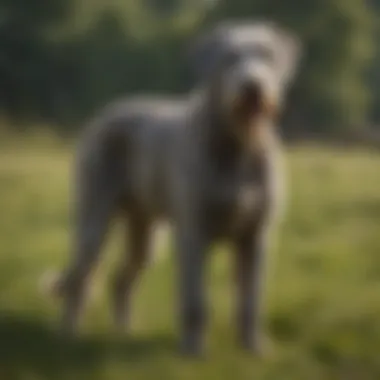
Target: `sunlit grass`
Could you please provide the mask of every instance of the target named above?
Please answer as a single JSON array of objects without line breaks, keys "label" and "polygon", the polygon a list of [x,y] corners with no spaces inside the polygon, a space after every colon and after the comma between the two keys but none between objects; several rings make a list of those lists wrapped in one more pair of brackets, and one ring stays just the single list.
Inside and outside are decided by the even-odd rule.
[{"label": "sunlit grass", "polygon": [[211,318],[208,355],[204,361],[194,362],[181,359],[176,353],[175,279],[171,254],[167,255],[148,271],[136,294],[133,315],[133,337],[115,337],[111,331],[107,294],[107,276],[121,252],[122,229],[116,231],[104,256],[104,262],[95,275],[95,298],[89,307],[83,328],[83,339],[77,344],[64,343],[53,332],[58,305],[38,294],[38,280],[45,270],[62,266],[66,260],[70,244],[69,179],[72,150],[69,146],[48,140],[41,142],[3,144],[0,154],[0,379],[8,380],[61,379],[229,379],[243,380],[247,379],[354,379],[360,380],[380,378],[380,301],[380,155],[374,152],[313,147],[294,148],[288,151],[287,160],[289,171],[289,201],[287,215],[274,256],[268,288],[269,305],[267,326],[274,343],[274,355],[266,359],[254,359],[239,350],[234,341],[230,258],[225,250],[213,256],[209,275]]}]

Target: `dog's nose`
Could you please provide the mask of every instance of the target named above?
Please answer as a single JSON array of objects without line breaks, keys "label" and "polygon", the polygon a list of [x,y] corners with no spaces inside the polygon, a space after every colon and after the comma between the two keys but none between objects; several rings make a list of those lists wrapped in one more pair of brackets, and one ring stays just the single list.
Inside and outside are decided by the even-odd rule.
[{"label": "dog's nose", "polygon": [[245,99],[253,101],[257,101],[261,98],[262,92],[260,84],[257,81],[253,80],[247,80],[243,83],[242,88],[242,95]]}]

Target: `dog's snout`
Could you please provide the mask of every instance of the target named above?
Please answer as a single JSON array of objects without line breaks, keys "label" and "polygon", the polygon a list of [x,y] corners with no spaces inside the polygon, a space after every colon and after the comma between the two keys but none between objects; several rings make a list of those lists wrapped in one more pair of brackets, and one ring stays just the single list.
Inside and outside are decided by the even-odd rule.
[{"label": "dog's snout", "polygon": [[259,100],[261,98],[262,92],[261,87],[257,81],[253,80],[247,80],[243,83],[242,88],[242,94],[243,98],[255,101]]}]

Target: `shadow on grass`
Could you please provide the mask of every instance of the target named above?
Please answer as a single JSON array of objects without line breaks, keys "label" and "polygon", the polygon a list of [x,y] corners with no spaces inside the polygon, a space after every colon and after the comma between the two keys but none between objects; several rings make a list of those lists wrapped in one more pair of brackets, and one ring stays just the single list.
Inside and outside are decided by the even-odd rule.
[{"label": "shadow on grass", "polygon": [[42,321],[26,317],[22,318],[16,315],[0,315],[0,378],[17,378],[15,374],[26,373],[33,373],[38,378],[42,377],[51,379],[79,371],[94,372],[104,361],[115,360],[121,360],[125,362],[133,362],[145,360],[149,357],[175,351],[175,345],[174,338],[169,335],[155,335],[148,339],[140,338],[107,338],[103,337],[85,338],[70,341],[60,336]]}]

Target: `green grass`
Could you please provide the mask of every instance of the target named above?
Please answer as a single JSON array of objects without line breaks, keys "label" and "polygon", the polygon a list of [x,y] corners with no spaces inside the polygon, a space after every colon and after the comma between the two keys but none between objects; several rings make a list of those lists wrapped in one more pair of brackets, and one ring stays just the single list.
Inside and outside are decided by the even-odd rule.
[{"label": "green grass", "polygon": [[66,262],[69,245],[69,167],[71,160],[71,149],[61,144],[35,144],[31,148],[26,144],[8,146],[1,144],[0,159],[0,380],[81,379],[123,379],[140,380],[161,379],[165,380],[190,379],[238,380],[265,379],[272,380],[347,379],[361,380],[380,379],[380,154],[362,150],[337,150],[308,147],[294,149],[287,154],[290,189],[288,211],[272,261],[271,275],[268,281],[268,305],[267,328],[274,343],[274,354],[270,358],[256,359],[240,351],[234,342],[233,303],[229,255],[223,250],[212,257],[209,280],[211,318],[207,356],[203,361],[185,360],[177,355],[176,346],[175,291],[172,255],[166,256],[148,271],[136,294],[133,315],[133,336],[129,337],[113,336],[107,304],[106,275],[118,259],[120,234],[116,231],[104,256],[104,265],[100,266],[94,277],[95,296],[87,311],[81,340],[76,343],[63,342],[54,332],[59,305],[41,295],[38,290],[38,281],[44,270],[61,267]]}]

